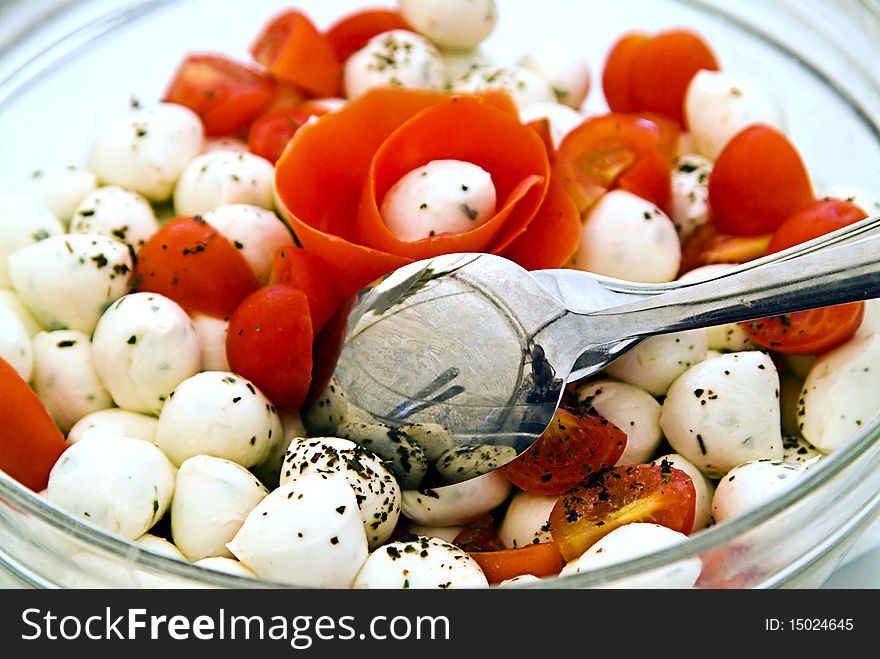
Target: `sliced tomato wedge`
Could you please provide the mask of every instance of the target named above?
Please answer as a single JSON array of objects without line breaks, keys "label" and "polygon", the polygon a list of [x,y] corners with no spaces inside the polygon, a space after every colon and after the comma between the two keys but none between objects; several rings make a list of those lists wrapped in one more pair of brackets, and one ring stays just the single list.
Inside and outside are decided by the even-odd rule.
[{"label": "sliced tomato wedge", "polygon": [[479,551],[469,552],[470,556],[480,565],[490,584],[497,584],[508,579],[528,574],[541,578],[555,576],[559,574],[565,563],[559,548],[555,542],[539,543],[513,549],[505,549],[493,551]]},{"label": "sliced tomato wedge", "polygon": [[258,71],[221,55],[209,54],[190,54],[185,57],[175,73],[163,97],[164,101],[183,105],[194,111],[201,119],[207,136],[218,136],[235,134],[246,129],[255,118],[266,110],[275,97],[276,83]]},{"label": "sliced tomato wedge", "polygon": [[34,491],[41,491],[47,486],[50,470],[67,447],[64,437],[50,416],[42,402],[31,388],[8,362],[0,358],[0,410],[3,420],[0,424],[0,470]]},{"label": "sliced tomato wedge", "polygon": [[346,15],[334,23],[325,33],[339,62],[343,63],[355,52],[361,48],[372,38],[377,35],[388,31],[400,29],[410,30],[410,27],[398,11],[387,9],[365,9]]},{"label": "sliced tomato wedge", "polygon": [[333,277],[332,270],[323,259],[301,248],[287,245],[279,248],[273,260],[269,283],[288,283],[299,287],[307,295],[313,333],[317,336],[326,323],[345,302],[345,298]]},{"label": "sliced tomato wedge", "polygon": [[660,465],[639,464],[620,466],[595,473],[587,484],[562,496],[552,510],[549,518],[552,536],[565,559],[569,561],[579,556],[597,541],[618,527],[635,522],[649,522],[659,524],[686,534],[691,533],[695,515],[696,495],[692,479],[686,474],[664,462]]},{"label": "sliced tomato wedge", "polygon": [[623,453],[627,439],[625,433],[605,419],[578,411],[560,408],[547,428],[535,444],[516,458],[501,467],[500,471],[516,486],[527,491],[548,494],[561,494],[589,479],[592,474],[614,465]]},{"label": "sliced tomato wedge", "polygon": [[690,236],[685,240],[682,246],[682,259],[680,270],[681,274],[705,265],[718,264],[732,264],[743,263],[760,257],[764,255],[771,240],[772,234],[766,234],[755,236],[735,236],[721,233],[714,224],[710,222],[701,226]]}]

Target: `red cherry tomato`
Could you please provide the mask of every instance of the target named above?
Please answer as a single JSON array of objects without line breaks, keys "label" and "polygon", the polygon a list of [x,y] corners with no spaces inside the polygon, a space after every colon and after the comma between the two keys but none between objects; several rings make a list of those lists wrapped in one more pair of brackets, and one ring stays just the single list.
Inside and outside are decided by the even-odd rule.
[{"label": "red cherry tomato", "polygon": [[0,424],[0,470],[34,491],[40,491],[47,486],[50,471],[57,460],[67,447],[63,436],[51,418],[42,402],[12,366],[0,357],[0,414],[3,420]]},{"label": "red cherry tomato", "polygon": [[320,33],[308,17],[300,11],[291,10],[279,14],[268,23],[251,46],[251,53],[256,61],[265,66],[274,77],[283,82],[297,86],[319,96],[336,96],[340,88],[342,69],[329,39]]},{"label": "red cherry tomato", "polygon": [[705,265],[720,264],[743,263],[763,256],[771,239],[771,235],[767,234],[755,236],[735,236],[720,233],[713,223],[708,223],[701,226],[690,236],[685,240],[682,246],[682,261],[680,270],[681,274]]},{"label": "red cherry tomato", "polygon": [[191,54],[186,56],[174,75],[163,97],[164,101],[184,105],[192,110],[201,118],[207,135],[213,136],[234,134],[247,128],[253,119],[262,113],[272,101],[276,92],[276,83],[261,73],[221,55],[205,54]]},{"label": "red cherry tomato", "polygon": [[226,347],[227,357],[231,370],[250,380],[280,409],[298,409],[304,401],[311,381],[313,335],[306,293],[291,284],[278,283],[265,286],[244,299],[230,318]]},{"label": "red cherry tomato", "polygon": [[292,137],[301,126],[313,115],[296,108],[291,108],[272,111],[262,115],[255,120],[250,129],[248,139],[248,147],[249,151],[266,159],[274,165]]},{"label": "red cherry tomato", "polygon": [[626,35],[617,42],[609,53],[603,73],[603,87],[610,109],[620,112],[631,112],[644,111],[660,113],[675,120],[681,127],[685,125],[683,105],[688,85],[695,74],[701,69],[718,70],[717,60],[708,45],[698,35],[686,30],[676,29],[658,33],[651,37],[638,33]]},{"label": "red cherry tomato", "polygon": [[577,557],[601,538],[622,525],[637,522],[656,523],[686,534],[691,532],[695,516],[696,494],[692,480],[688,475],[664,462],[660,465],[640,464],[621,466],[595,473],[587,484],[560,497],[550,514],[551,534],[567,562]]},{"label": "red cherry tomato", "polygon": [[774,233],[767,249],[768,254],[774,253],[832,232],[866,218],[867,214],[858,206],[848,201],[833,199],[822,199],[813,202],[788,217],[777,229]]},{"label": "red cherry tomato", "polygon": [[492,551],[477,551],[468,553],[480,566],[490,584],[498,584],[505,580],[526,574],[530,574],[540,578],[555,576],[559,574],[564,565],[564,561],[559,548],[554,541],[545,543],[533,544],[513,549],[504,549]]},{"label": "red cherry tomato", "polygon": [[229,316],[246,296],[258,288],[256,277],[239,250],[213,227],[198,217],[180,216],[166,223],[138,251],[133,281],[136,290],[154,292],[170,298],[189,311],[197,311],[220,318]]},{"label": "red cherry tomato", "polygon": [[615,464],[625,449],[627,438],[623,432],[606,420],[579,412],[560,408],[547,428],[535,444],[516,458],[499,469],[515,485],[526,491],[548,494],[561,494],[587,480],[592,474]]},{"label": "red cherry tomato", "polygon": [[410,30],[411,29],[399,12],[394,10],[378,9],[368,9],[357,11],[343,17],[333,24],[325,33],[339,62],[344,63],[351,55],[362,47],[373,37],[384,32],[400,29]]},{"label": "red cherry tomato", "polygon": [[480,552],[501,550],[505,548],[499,537],[494,524],[494,519],[490,513],[465,525],[451,543],[456,546],[469,552]]},{"label": "red cherry tomato", "polygon": [[279,247],[275,256],[270,273],[270,283],[289,283],[301,288],[307,296],[313,331],[316,337],[327,322],[346,300],[332,275],[332,270],[323,259],[301,248],[288,246]]},{"label": "red cherry tomato", "polygon": [[776,230],[786,218],[812,202],[814,198],[808,173],[796,149],[781,132],[767,125],[755,124],[742,130],[731,139],[719,155],[710,174],[708,189],[713,221],[720,232],[740,236],[751,236],[770,233]]}]

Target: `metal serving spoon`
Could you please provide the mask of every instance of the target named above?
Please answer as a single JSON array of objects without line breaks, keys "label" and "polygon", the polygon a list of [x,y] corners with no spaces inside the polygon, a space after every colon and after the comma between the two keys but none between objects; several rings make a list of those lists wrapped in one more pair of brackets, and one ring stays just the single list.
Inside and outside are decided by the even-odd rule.
[{"label": "metal serving spoon", "polygon": [[575,270],[544,270],[530,273],[508,259],[488,254],[450,254],[414,263],[393,272],[374,287],[366,289],[324,330],[320,352],[331,357],[329,374],[316,375],[315,390],[302,415],[309,433],[347,437],[383,456],[406,488],[464,480],[500,466],[531,446],[549,424],[559,404],[566,383],[596,373],[647,336],[749,320],[880,296],[880,214],[801,246],[723,271],[712,279],[659,285],[634,284]]}]

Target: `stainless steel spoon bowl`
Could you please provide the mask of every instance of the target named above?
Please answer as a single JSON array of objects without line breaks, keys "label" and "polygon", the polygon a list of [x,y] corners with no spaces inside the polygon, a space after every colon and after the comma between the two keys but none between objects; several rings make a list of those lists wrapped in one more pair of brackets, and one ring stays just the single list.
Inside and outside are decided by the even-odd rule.
[{"label": "stainless steel spoon bowl", "polygon": [[497,468],[531,446],[550,422],[558,406],[566,383],[596,373],[647,336],[749,320],[880,296],[880,215],[803,245],[732,269],[710,280],[654,286],[636,285],[575,270],[550,270],[531,273],[503,257],[486,254],[450,254],[410,264],[391,273],[377,285],[364,291],[325,330],[320,354],[336,357],[324,377],[319,377],[302,417],[310,434],[347,437],[376,452],[389,463],[405,488],[461,481]]}]

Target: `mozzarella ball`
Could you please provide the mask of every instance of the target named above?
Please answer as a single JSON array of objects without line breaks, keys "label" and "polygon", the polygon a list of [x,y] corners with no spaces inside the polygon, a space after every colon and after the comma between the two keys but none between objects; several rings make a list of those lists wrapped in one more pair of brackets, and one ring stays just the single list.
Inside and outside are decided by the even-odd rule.
[{"label": "mozzarella ball", "polygon": [[132,265],[132,259],[128,247],[119,241],[95,234],[71,234],[51,237],[14,253],[8,257],[9,274],[15,290],[41,324],[48,329],[73,329],[89,334],[93,332],[104,310],[127,291]]},{"label": "mozzarella ball", "polygon": [[401,493],[398,483],[379,457],[350,440],[331,437],[298,438],[291,443],[285,455],[279,482],[283,485],[310,473],[338,474],[344,477],[355,493],[369,547],[373,550],[390,538],[399,518],[401,506]]},{"label": "mozzarella ball", "polygon": [[585,59],[577,53],[559,46],[549,46],[521,58],[519,64],[537,73],[549,82],[556,96],[558,103],[576,109],[582,105],[589,91],[591,80],[591,74],[589,66]]},{"label": "mozzarella ball", "polygon": [[475,164],[452,160],[435,160],[404,175],[387,193],[381,207],[381,215],[385,224],[391,233],[401,241],[410,242],[445,233],[463,233],[476,229],[494,216],[496,205],[496,191],[490,174]]},{"label": "mozzarella ball", "polygon": [[159,225],[152,207],[148,201],[138,193],[115,186],[104,186],[88,194],[75,209],[70,224],[70,233],[94,233],[114,238],[129,245],[136,251],[158,230]]},{"label": "mozzarella ball", "polygon": [[159,294],[143,292],[126,295],[108,308],[99,321],[93,337],[93,348],[96,368],[109,392],[118,406],[131,411],[157,415],[176,386],[200,370],[200,348],[198,336],[191,320],[177,303]]},{"label": "mozzarella ball", "polygon": [[259,577],[305,587],[350,587],[368,555],[367,543],[354,492],[344,477],[313,473],[281,486],[265,497],[247,517],[238,533],[227,545],[230,551]]},{"label": "mozzarella ball", "polygon": [[713,516],[718,524],[758,508],[769,502],[795,485],[798,478],[806,472],[802,466],[775,460],[764,460],[747,461],[732,469],[719,480],[713,499]]},{"label": "mozzarella ball", "polygon": [[[880,334],[880,298],[865,300],[865,313],[861,324],[856,332],[856,336],[866,336],[874,334]],[[3,300],[0,300],[1,305]]]},{"label": "mozzarella ball", "polygon": [[15,195],[0,195],[0,286],[8,287],[13,283],[8,273],[7,259],[10,254],[52,236],[64,234],[65,229],[61,222],[42,202],[28,197]]},{"label": "mozzarella ball", "polygon": [[688,369],[706,358],[708,350],[708,337],[704,330],[691,330],[649,337],[617,359],[604,370],[606,374],[642,389],[655,396],[663,396],[675,380]]},{"label": "mozzarella ball", "polygon": [[180,549],[166,539],[152,534],[146,534],[134,540],[134,543],[148,550],[162,555],[171,558],[186,562],[189,562]]},{"label": "mozzarella ball", "polygon": [[655,459],[651,464],[661,466],[665,460],[670,466],[683,472],[691,478],[696,494],[695,514],[692,532],[700,530],[712,524],[712,500],[715,490],[715,484],[698,467],[681,455],[676,453],[670,453]]},{"label": "mozzarella ball", "polygon": [[438,45],[446,48],[467,49],[475,47],[491,34],[497,21],[497,10],[495,0],[398,0],[398,5],[405,20],[414,29]]},{"label": "mozzarella ball", "polygon": [[521,66],[488,66],[473,68],[453,80],[451,84],[453,91],[461,93],[472,93],[499,89],[507,92],[520,109],[536,103],[552,103],[557,102],[556,95],[550,83],[532,70]]},{"label": "mozzarella ball", "polygon": [[204,215],[204,220],[229,240],[240,252],[251,268],[260,284],[268,284],[271,267],[274,257],[280,247],[294,244],[293,236],[287,227],[274,212],[261,207],[247,204],[229,204],[215,208]]},{"label": "mozzarella ball", "polygon": [[[751,339],[743,326],[738,323],[729,323],[711,327],[705,329],[708,339],[709,349],[724,352],[737,352],[747,350],[752,347]],[[721,272],[735,265],[718,263],[702,266],[691,270],[679,277],[679,281],[693,281],[714,278]]]},{"label": "mozzarella ball", "polygon": [[78,420],[70,429],[67,435],[67,442],[71,444],[93,436],[113,437],[118,436],[133,438],[155,443],[155,435],[158,418],[117,408],[99,410],[88,414]]},{"label": "mozzarella ball", "polygon": [[880,389],[877,385],[877,374],[880,370],[880,333],[867,336],[854,337],[842,345],[819,356],[806,377],[800,399],[798,413],[799,426],[803,437],[823,453],[830,453],[845,444],[863,430],[880,409]]},{"label": "mozzarella ball", "polygon": [[422,525],[413,523],[408,523],[406,528],[408,529],[409,533],[421,536],[437,538],[444,541],[452,544],[465,527],[460,525],[439,527]]},{"label": "mozzarella ball", "polygon": [[854,186],[847,184],[834,184],[822,187],[818,198],[828,198],[841,199],[847,201],[856,205],[864,211],[869,216],[880,213],[880,195],[870,191]]},{"label": "mozzarella ball", "polygon": [[134,107],[107,120],[93,139],[89,157],[89,166],[103,184],[115,185],[132,190],[155,202],[161,202],[170,198],[176,182],[187,164],[201,152],[204,137],[202,123],[196,114],[184,106],[170,103],[160,103],[150,107]]},{"label": "mozzarella ball", "polygon": [[647,462],[655,453],[662,439],[662,434],[659,424],[661,406],[649,393],[630,384],[608,380],[599,380],[580,386],[575,393],[582,406],[590,409],[603,418],[609,421],[626,434],[627,440],[624,451],[617,463],[623,465]]},{"label": "mozzarella ball", "polygon": [[453,80],[461,76],[475,68],[482,67],[494,66],[496,63],[483,48],[476,48],[463,50],[459,49],[448,49],[440,48],[439,50],[444,66],[446,74],[448,80]]},{"label": "mozzarella ball", "polygon": [[499,538],[506,548],[511,549],[528,545],[553,541],[550,533],[549,516],[559,497],[544,494],[521,491],[514,495],[506,510],[498,532]]},{"label": "mozzarella ball", "polygon": [[268,488],[273,489],[278,486],[286,452],[292,441],[308,436],[301,419],[299,412],[295,410],[286,410],[279,413],[282,430],[277,440],[273,437],[272,443],[266,459],[251,468],[251,470]]},{"label": "mozzarella ball", "polygon": [[12,289],[0,288],[0,307],[7,309],[13,312],[22,324],[28,337],[31,338],[38,332],[44,330],[24,304],[16,292]]},{"label": "mozzarella ball", "polygon": [[[587,572],[643,556],[666,548],[687,540],[687,536],[681,533],[657,524],[645,523],[631,523],[619,527],[599,540],[583,554],[569,563],[561,570],[560,577]],[[653,570],[637,576],[617,581],[606,587],[619,588],[647,588],[684,589],[693,587],[702,571],[702,562],[698,556],[674,564]]]},{"label": "mozzarella ball", "polygon": [[419,524],[431,526],[444,526],[465,524],[486,514],[504,502],[512,489],[511,483],[496,470],[462,482],[431,489],[405,490],[402,494],[402,509],[403,515]]},{"label": "mozzarella ball", "polygon": [[694,148],[701,155],[714,161],[731,138],[747,126],[758,123],[767,124],[784,132],[786,123],[781,108],[768,90],[758,82],[745,76],[722,71],[701,70],[691,79],[685,95],[684,108],[686,121]]},{"label": "mozzarella ball", "polygon": [[274,167],[266,159],[248,152],[222,151],[213,151],[198,156],[191,160],[182,171],[174,189],[174,209],[178,215],[202,215],[220,206],[232,204],[246,204],[272,210],[274,203],[273,191]]},{"label": "mozzarella ball", "polygon": [[423,449],[425,457],[428,462],[434,462],[457,444],[447,428],[435,423],[419,423],[401,426],[399,430],[403,433],[413,442],[417,444]]},{"label": "mozzarella ball", "polygon": [[203,143],[201,153],[206,153],[214,151],[227,151],[244,152],[248,151],[248,144],[244,141],[233,137],[226,136],[222,137],[206,137]]},{"label": "mozzarella ball", "polygon": [[524,574],[508,579],[504,580],[497,585],[500,587],[514,587],[526,584],[532,584],[539,583],[543,580],[531,574]]},{"label": "mozzarella ball", "polygon": [[796,465],[806,469],[814,467],[825,455],[819,451],[803,438],[794,436],[783,436],[783,456],[782,461],[786,463]]},{"label": "mozzarella ball", "polygon": [[217,318],[194,311],[191,315],[192,324],[199,339],[201,370],[226,371],[230,370],[226,352],[226,341],[229,323],[228,319]]},{"label": "mozzarella ball", "polygon": [[113,407],[113,400],[104,386],[95,366],[91,341],[88,335],[73,329],[38,333],[33,340],[34,372],[34,389],[62,432],[66,432],[79,420],[87,414]]},{"label": "mozzarella ball", "polygon": [[256,578],[254,572],[238,561],[230,558],[217,556],[205,558],[194,562],[193,564],[204,568],[237,576]]},{"label": "mozzarella ball", "polygon": [[302,409],[302,421],[310,436],[326,436],[335,434],[339,425],[345,421],[348,415],[349,404],[343,389],[337,380],[332,377],[315,403]]},{"label": "mozzarella ball", "polygon": [[361,568],[354,583],[354,588],[371,589],[437,589],[487,587],[488,582],[482,570],[474,559],[457,547],[436,538],[410,535],[406,536],[373,551]]},{"label": "mozzarella ball", "polygon": [[83,168],[72,165],[45,168],[35,171],[22,187],[23,192],[39,200],[59,219],[65,223],[69,223],[77,208],[84,198],[97,188],[97,179],[94,173]]},{"label": "mozzarella ball", "polygon": [[684,372],[671,386],[663,403],[660,425],[672,447],[710,476],[720,476],[737,465],[750,460],[763,459],[779,460],[782,456],[779,398],[779,379],[772,359],[765,353],[756,351],[726,354],[700,363]]},{"label": "mozzarella ball", "polygon": [[708,182],[713,163],[702,156],[689,153],[679,156],[671,174],[671,210],[670,217],[677,229],[680,239],[684,240],[694,233],[694,231],[709,220]]},{"label": "mozzarella ball", "polygon": [[516,458],[517,452],[513,447],[501,445],[462,445],[450,449],[441,454],[436,461],[435,466],[437,473],[444,481],[452,483],[464,481],[492,471]]},{"label": "mozzarella ball", "polygon": [[146,441],[123,437],[92,437],[76,443],[67,448],[49,473],[48,499],[73,515],[89,521],[109,531],[131,539],[142,536],[164,515],[171,501],[174,488],[176,469],[158,448]]},{"label": "mozzarella ball", "polygon": [[26,383],[31,379],[33,367],[33,356],[31,340],[23,324],[17,315],[9,308],[0,305],[0,358],[6,361]]},{"label": "mozzarella ball", "polygon": [[171,531],[175,544],[192,561],[213,556],[231,556],[225,545],[235,536],[247,516],[268,493],[267,489],[245,468],[233,462],[206,455],[198,455],[184,461],[178,470],[171,510]]},{"label": "mozzarella ball", "polygon": [[676,278],[681,260],[681,246],[674,224],[663,212],[650,202],[624,190],[614,190],[603,195],[588,213],[581,236],[580,245],[574,259],[574,267],[601,275],[632,281],[654,283],[670,282]]},{"label": "mozzarella ball", "polygon": [[549,120],[551,136],[554,146],[558,148],[565,136],[584,121],[585,117],[569,107],[555,103],[541,102],[524,106],[520,111],[520,120],[525,124],[536,120],[545,119]]},{"label": "mozzarella ball", "polygon": [[156,434],[156,443],[177,466],[188,458],[201,454],[227,459],[246,467],[251,467],[266,458],[271,447],[273,436],[277,436],[282,430],[276,408],[251,382],[233,373],[220,371],[207,371],[192,376],[180,383],[170,396],[161,411]]},{"label": "mozzarella ball", "polygon": [[439,90],[444,87],[446,77],[442,58],[434,45],[422,36],[406,30],[392,30],[377,35],[345,61],[343,72],[343,84],[346,98],[352,99],[362,95],[371,88],[389,86],[404,88]]}]

